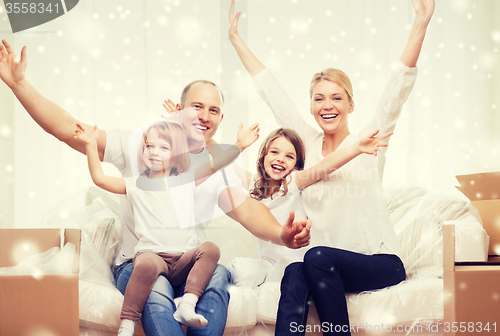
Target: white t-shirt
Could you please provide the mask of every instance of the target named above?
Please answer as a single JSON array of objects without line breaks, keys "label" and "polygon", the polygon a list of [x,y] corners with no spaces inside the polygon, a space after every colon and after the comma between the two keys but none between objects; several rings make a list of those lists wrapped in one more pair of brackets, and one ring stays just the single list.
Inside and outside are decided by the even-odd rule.
[{"label": "white t-shirt", "polygon": [[[220,211],[215,214],[215,210],[218,205],[218,198],[220,193],[226,188],[230,186],[238,187],[242,188],[240,180],[233,166],[229,166],[216,172],[205,181],[196,187],[194,193],[195,223],[207,223],[222,213]],[[123,177],[132,177],[133,173],[129,151],[129,138],[135,132],[128,130],[123,130],[115,129],[106,131],[106,145],[103,161],[113,164],[119,170]],[[133,214],[130,203],[125,196],[121,196],[120,201],[120,217],[122,225],[122,243],[121,250],[116,259],[117,266],[135,256],[134,249],[139,241],[135,233],[135,226]],[[201,241],[205,240],[206,235],[204,226],[197,226],[197,233]],[[191,156],[194,167],[198,159],[192,158],[198,154],[192,154]],[[134,154],[133,160],[137,160],[137,156]],[[206,155],[206,148],[201,154]]]},{"label": "white t-shirt", "polygon": [[[311,234],[311,246],[328,246],[365,254],[388,253],[399,254],[399,247],[387,210],[384,193],[381,183],[385,161],[386,148],[381,147],[376,157],[364,154],[359,156],[326,177],[302,190],[302,199],[305,211],[312,223]],[[323,134],[312,127],[304,120],[294,104],[269,70],[265,69],[253,78],[257,91],[270,107],[279,125],[296,130],[303,140],[306,148],[306,169],[325,159],[322,154]],[[344,148],[357,142],[361,136],[377,129],[383,134],[394,130],[403,105],[412,89],[416,78],[416,68],[408,68],[401,64],[393,74],[380,100],[373,120],[358,134],[349,134],[337,149]]]},{"label": "white t-shirt", "polygon": [[[266,206],[282,227],[288,219],[291,210],[295,211],[295,221],[308,219],[302,204],[301,193],[296,184],[294,176],[296,171],[287,177],[288,187],[287,195],[282,196],[278,193],[274,194],[272,198],[268,197],[259,201]],[[257,242],[257,255],[261,258],[267,260],[275,265],[281,259],[286,259],[290,263],[296,261],[302,261],[305,253],[309,247],[305,247],[298,249],[289,249],[288,247],[278,245],[259,239]],[[249,192],[254,188],[256,179],[258,179],[258,174],[254,174],[251,178],[249,186]],[[280,190],[284,190],[283,184]]]},{"label": "white t-shirt", "polygon": [[139,240],[134,250],[135,253],[145,251],[169,253],[182,253],[198,246],[202,243],[196,232],[195,221],[193,209],[194,205],[194,181],[183,183],[175,187],[168,185],[177,177],[173,176],[165,179],[148,179],[144,176],[140,176],[137,180],[133,177],[125,178],[126,186],[126,197],[132,207],[135,225],[135,234]]}]

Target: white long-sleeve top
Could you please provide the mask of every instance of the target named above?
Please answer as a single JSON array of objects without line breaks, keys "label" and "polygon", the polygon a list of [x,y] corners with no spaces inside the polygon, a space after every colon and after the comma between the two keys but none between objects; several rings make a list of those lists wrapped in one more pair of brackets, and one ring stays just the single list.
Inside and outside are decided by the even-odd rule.
[{"label": "white long-sleeve top", "polygon": [[[283,196],[277,193],[270,197],[258,201],[266,206],[278,222],[282,226],[286,223],[289,217],[290,211],[294,210],[295,216],[295,221],[308,219],[301,201],[300,191],[295,181],[294,172],[287,177],[288,184],[287,189],[287,194]],[[302,261],[305,253],[309,247],[305,247],[298,249],[289,249],[288,247],[278,245],[259,239],[257,242],[257,255],[261,258],[269,261],[274,265],[281,259],[285,259],[291,262],[298,261]],[[251,178],[250,183],[250,189],[254,189],[255,181],[259,178],[258,174],[254,174]],[[282,185],[280,191],[285,191]]]},{"label": "white long-sleeve top", "polygon": [[[383,189],[381,184],[385,162],[385,153],[387,148],[381,147],[377,156],[360,155],[339,169],[317,182],[302,190],[302,199],[305,211],[312,223],[311,234],[311,246],[328,246],[365,254],[390,253],[399,255],[399,247],[387,210]],[[268,69],[264,69],[252,79],[259,94],[270,107],[278,123],[283,127],[290,128],[298,132],[304,142],[306,149],[305,169],[314,166],[325,158],[322,154],[323,134],[312,127],[305,121],[293,102]],[[391,77],[378,104],[374,118],[360,133],[348,135],[337,149],[348,147],[357,142],[361,136],[378,129],[381,134],[393,131],[402,108],[414,85],[417,72],[416,68],[409,68],[401,64]]]}]

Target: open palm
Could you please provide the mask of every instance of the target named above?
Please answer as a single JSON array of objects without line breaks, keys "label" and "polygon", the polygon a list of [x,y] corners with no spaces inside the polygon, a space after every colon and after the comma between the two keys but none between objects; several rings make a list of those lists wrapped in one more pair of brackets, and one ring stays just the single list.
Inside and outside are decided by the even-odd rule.
[{"label": "open palm", "polygon": [[21,57],[19,60],[16,56],[11,46],[6,40],[2,40],[2,42],[0,45],[0,78],[11,88],[20,81],[24,79],[27,66],[26,55],[26,46],[23,47],[21,53]]},{"label": "open palm", "polygon": [[376,135],[380,132],[377,130],[370,134],[363,136],[359,141],[359,146],[362,153],[371,154],[376,156],[378,151],[379,147],[387,147],[387,143],[381,142],[384,138],[385,139],[393,134],[394,133],[390,132],[380,136]]}]

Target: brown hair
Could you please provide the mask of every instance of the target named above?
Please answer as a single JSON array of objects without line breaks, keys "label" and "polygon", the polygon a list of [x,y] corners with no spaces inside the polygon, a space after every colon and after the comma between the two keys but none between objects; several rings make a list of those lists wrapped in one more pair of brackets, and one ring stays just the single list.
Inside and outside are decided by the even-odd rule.
[{"label": "brown hair", "polygon": [[332,68],[327,68],[322,71],[317,73],[313,75],[310,85],[310,89],[309,92],[311,99],[314,87],[319,81],[326,80],[335,83],[342,87],[346,92],[351,103],[353,96],[353,91],[351,82],[348,76],[342,71],[338,69]]},{"label": "brown hair", "polygon": [[142,155],[146,149],[147,139],[147,135],[151,130],[155,130],[160,138],[171,144],[171,169],[168,173],[169,176],[181,174],[188,171],[190,167],[190,160],[186,134],[181,126],[175,122],[167,121],[159,121],[148,128],[143,134],[141,150],[139,151],[138,155],[140,174],[149,175],[149,169],[144,162]]},{"label": "brown hair", "polygon": [[301,138],[294,130],[285,128],[280,128],[275,130],[269,134],[262,144],[259,151],[259,156],[257,160],[257,168],[258,178],[255,182],[253,187],[250,191],[250,196],[258,201],[270,197],[272,198],[271,191],[269,184],[271,177],[265,172],[264,163],[265,157],[268,153],[271,144],[276,138],[283,137],[292,143],[295,149],[297,158],[295,166],[288,175],[282,178],[278,183],[278,191],[283,184],[284,190],[279,192],[280,196],[285,196],[288,190],[287,188],[288,182],[286,181],[286,177],[295,170],[301,170],[304,168],[305,160],[305,149]]},{"label": "brown hair", "polygon": [[181,108],[184,108],[185,103],[187,95],[191,87],[195,84],[200,83],[205,84],[209,84],[217,88],[220,93],[223,105],[224,103],[224,96],[220,88],[214,83],[210,81],[206,80],[195,80],[184,87],[183,92],[182,90],[180,102]]}]

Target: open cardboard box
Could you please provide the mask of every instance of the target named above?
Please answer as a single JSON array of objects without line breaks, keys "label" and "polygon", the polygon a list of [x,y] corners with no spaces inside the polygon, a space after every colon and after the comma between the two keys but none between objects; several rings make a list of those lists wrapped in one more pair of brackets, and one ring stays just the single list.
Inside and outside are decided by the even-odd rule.
[{"label": "open cardboard box", "polygon": [[53,247],[63,247],[68,241],[76,245],[76,251],[73,270],[73,274],[47,275],[38,276],[26,275],[0,275],[0,335],[9,335],[32,336],[38,335],[63,336],[79,335],[78,269],[79,265],[81,231],[77,229],[0,229],[0,267],[14,266],[25,258],[38,253],[44,252]]},{"label": "open cardboard box", "polygon": [[490,245],[488,253],[489,257],[500,257],[500,172],[494,172],[490,173],[484,173],[464,175],[455,176],[461,185],[458,188],[465,196],[469,198],[471,205],[478,209],[482,220],[484,228],[490,237]]}]

